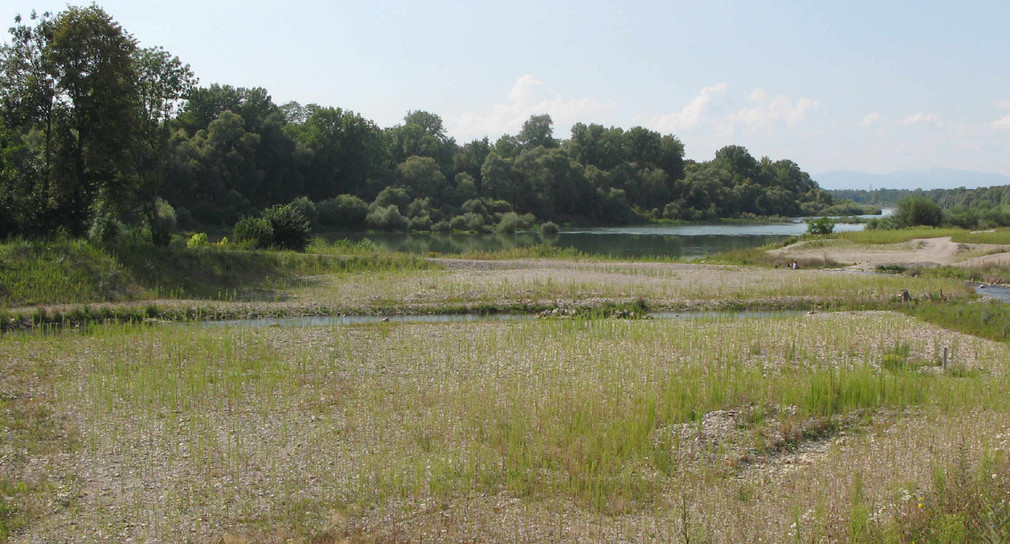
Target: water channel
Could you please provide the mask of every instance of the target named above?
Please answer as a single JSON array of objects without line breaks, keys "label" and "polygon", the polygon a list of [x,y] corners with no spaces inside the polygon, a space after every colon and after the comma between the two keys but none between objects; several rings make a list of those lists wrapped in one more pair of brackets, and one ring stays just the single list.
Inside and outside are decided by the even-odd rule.
[{"label": "water channel", "polygon": [[[357,242],[367,239],[382,249],[426,255],[433,253],[439,254],[505,250],[546,243],[562,248],[573,248],[583,252],[619,258],[636,258],[657,256],[694,259],[725,251],[760,246],[803,234],[807,231],[807,224],[798,218],[790,222],[780,223],[738,223],[604,227],[563,230],[557,237],[543,238],[537,233],[519,233],[512,235],[488,234],[394,233],[332,233],[326,236],[331,239],[347,239]],[[864,230],[864,223],[840,223],[835,226],[836,232]]]}]

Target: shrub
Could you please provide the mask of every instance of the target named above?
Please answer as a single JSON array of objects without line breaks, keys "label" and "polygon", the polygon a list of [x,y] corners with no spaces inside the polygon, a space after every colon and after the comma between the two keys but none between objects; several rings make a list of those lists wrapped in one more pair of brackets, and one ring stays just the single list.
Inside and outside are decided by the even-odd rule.
[{"label": "shrub", "polygon": [[308,198],[303,196],[297,198],[290,203],[303,214],[309,221],[311,226],[318,224],[318,213],[316,205]]},{"label": "shrub", "polygon": [[404,230],[408,225],[407,220],[403,216],[395,204],[391,204],[385,207],[378,207],[368,214],[366,218],[366,223],[369,227],[381,230]]},{"label": "shrub", "polygon": [[208,237],[206,233],[200,233],[192,234],[192,236],[187,242],[187,248],[199,248],[204,247],[209,245]]},{"label": "shrub", "polygon": [[942,212],[938,205],[930,199],[925,197],[907,197],[898,202],[896,211],[892,217],[894,222],[900,227],[904,227],[921,225],[928,226],[938,226],[942,219]]},{"label": "shrub", "polygon": [[408,223],[408,229],[412,231],[424,231],[432,229],[432,219],[426,214],[411,218]]},{"label": "shrub", "polygon": [[311,230],[309,221],[294,204],[273,206],[263,211],[262,217],[269,222],[273,232],[273,245],[277,248],[298,251],[304,251],[309,242]]},{"label": "shrub", "polygon": [[444,220],[442,220],[437,222],[432,226],[431,230],[435,232],[448,232],[452,230],[452,228],[449,222]]},{"label": "shrub", "polygon": [[556,236],[559,234],[560,230],[559,226],[556,223],[548,221],[540,225],[540,231],[541,235],[546,236]]},{"label": "shrub", "polygon": [[832,234],[835,224],[831,218],[825,216],[813,220],[809,223],[807,233],[817,235]]},{"label": "shrub", "polygon": [[485,219],[483,215],[473,212],[467,212],[463,216],[466,226],[466,230],[477,232],[483,231],[485,227]]},{"label": "shrub", "polygon": [[463,215],[459,215],[452,218],[449,223],[449,228],[454,231],[462,231],[467,229],[466,220]]},{"label": "shrub", "polygon": [[503,214],[501,219],[495,228],[495,232],[511,234],[516,232],[516,230],[523,227],[523,221],[521,217],[514,212],[508,212]]},{"label": "shrub", "polygon": [[393,205],[395,205],[402,214],[411,201],[410,197],[406,190],[400,187],[394,187],[390,186],[383,189],[376,197],[371,206],[373,211]]},{"label": "shrub", "polygon": [[269,221],[261,217],[244,217],[236,223],[233,229],[233,237],[236,243],[241,245],[250,246],[259,249],[265,249],[270,247],[273,242],[273,230]]},{"label": "shrub", "polygon": [[354,229],[364,226],[369,210],[368,204],[358,197],[347,194],[343,194],[336,197],[322,201],[316,204],[316,208],[318,216],[318,222],[322,225],[330,227],[340,227]]}]

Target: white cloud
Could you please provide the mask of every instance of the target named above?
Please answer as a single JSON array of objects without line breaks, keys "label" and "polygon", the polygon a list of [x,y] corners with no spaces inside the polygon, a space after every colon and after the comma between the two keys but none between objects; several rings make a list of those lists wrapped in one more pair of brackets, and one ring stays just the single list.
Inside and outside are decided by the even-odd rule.
[{"label": "white cloud", "polygon": [[923,124],[938,127],[942,126],[942,123],[938,115],[931,113],[926,113],[922,111],[907,117],[903,119],[902,124],[906,125]]},{"label": "white cloud", "polygon": [[993,129],[998,130],[1010,129],[1010,113],[1001,119],[993,122],[990,125]]},{"label": "white cloud", "polygon": [[507,101],[493,105],[488,112],[477,113],[471,112],[463,113],[455,119],[449,132],[462,140],[487,136],[493,139],[505,133],[517,134],[523,123],[532,115],[549,114],[556,127],[584,120],[588,116],[612,107],[588,98],[566,99],[549,89],[541,82],[531,75],[527,74],[520,77],[507,94]]},{"label": "white cloud", "polygon": [[879,122],[881,118],[881,114],[877,112],[873,112],[866,115],[863,119],[861,123],[862,126],[867,127],[873,126]]},{"label": "white cloud", "polygon": [[650,118],[647,124],[651,127],[662,132],[673,132],[692,129],[702,123],[704,114],[709,107],[714,98],[726,91],[727,83],[719,83],[713,86],[702,88],[696,97],[679,111]]},{"label": "white cloud", "polygon": [[763,89],[754,89],[748,98],[754,103],[753,107],[743,108],[729,118],[733,125],[743,125],[750,129],[770,129],[780,123],[785,123],[787,127],[792,127],[806,119],[809,115],[820,110],[820,104],[815,100],[808,98],[800,98],[794,102],[784,95],[771,98]]},{"label": "white cloud", "polygon": [[1001,109],[1010,109],[1010,101],[998,101],[1000,102],[996,102],[996,106]]}]

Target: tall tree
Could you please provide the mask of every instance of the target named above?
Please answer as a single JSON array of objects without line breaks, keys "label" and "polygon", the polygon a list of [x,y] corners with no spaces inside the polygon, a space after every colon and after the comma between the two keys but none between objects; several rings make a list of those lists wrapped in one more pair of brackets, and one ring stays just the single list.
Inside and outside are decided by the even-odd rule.
[{"label": "tall tree", "polygon": [[192,89],[196,81],[189,66],[161,48],[136,49],[134,62],[137,78],[139,120],[134,145],[134,152],[139,179],[136,197],[139,208],[149,227],[153,241],[158,244],[168,244],[169,234],[159,219],[157,209],[157,199],[165,179],[166,160],[171,129],[169,122],[176,116],[184,99]]},{"label": "tall tree", "polygon": [[540,146],[550,149],[558,147],[558,143],[553,136],[553,122],[549,114],[543,114],[539,115],[532,115],[528,120],[524,122],[521,130],[517,137],[517,139],[523,148],[530,149]]},{"label": "tall tree", "polygon": [[73,233],[80,234],[87,228],[94,204],[101,194],[109,195],[113,204],[121,204],[114,195],[133,194],[136,172],[130,150],[137,131],[137,92],[133,56],[136,49],[135,41],[101,8],[94,5],[85,8],[69,7],[54,18],[46,14],[33,17],[34,27],[18,23],[11,30],[13,41],[0,51],[0,64],[4,68],[2,96],[3,114],[9,130],[21,134],[37,130],[43,134],[43,173],[33,183],[41,184],[50,218]]}]

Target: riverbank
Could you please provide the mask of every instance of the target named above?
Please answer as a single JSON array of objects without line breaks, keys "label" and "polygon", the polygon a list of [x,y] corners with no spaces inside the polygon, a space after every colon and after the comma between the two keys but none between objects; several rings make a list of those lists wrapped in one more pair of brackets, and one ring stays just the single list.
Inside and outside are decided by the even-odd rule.
[{"label": "riverbank", "polygon": [[[301,255],[213,252],[184,254],[187,270],[215,270],[210,264],[260,259],[282,278],[261,278],[222,298],[164,297],[101,301],[105,289],[69,303],[5,308],[67,323],[83,314],[92,318],[72,333],[10,334],[0,337],[0,542],[131,540],[251,543],[322,543],[499,541],[514,538],[563,542],[682,539],[724,542],[822,539],[878,541],[898,530],[929,531],[929,520],[964,515],[942,500],[971,490],[936,486],[936,470],[960,470],[986,485],[987,498],[1010,488],[1010,465],[994,465],[1010,428],[1004,400],[1010,393],[1010,360],[1003,307],[978,303],[960,278],[869,274],[835,270],[604,260],[568,253],[563,258],[407,259],[393,255]],[[166,326],[163,321],[341,314],[374,315],[368,323],[262,327]],[[616,319],[647,311],[794,309],[805,311],[725,319]],[[544,313],[544,319],[408,322],[378,317],[430,313]],[[118,311],[131,323],[89,326]],[[170,269],[143,277],[177,277]]]}]

